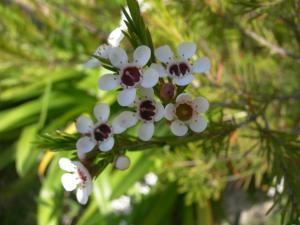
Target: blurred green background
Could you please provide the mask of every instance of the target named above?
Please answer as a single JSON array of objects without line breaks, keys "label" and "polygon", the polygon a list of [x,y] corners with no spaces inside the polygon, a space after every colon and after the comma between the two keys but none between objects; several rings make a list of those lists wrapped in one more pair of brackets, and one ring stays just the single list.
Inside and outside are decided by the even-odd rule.
[{"label": "blurred green background", "polygon": [[[209,128],[218,135],[212,136],[210,132],[202,139],[172,148],[164,147],[128,153],[133,164],[126,172],[115,171],[109,166],[95,181],[93,194],[87,206],[77,204],[73,193],[64,193],[60,180],[62,172],[56,164],[60,156],[71,156],[69,152],[55,153],[37,147],[34,143],[40,134],[53,133],[57,130],[75,132],[73,120],[83,113],[90,113],[96,102],[101,101],[113,104],[113,115],[120,109],[114,102],[116,97],[114,92],[100,92],[97,87],[99,75],[106,72],[102,68],[87,69],[82,66],[100,44],[105,43],[110,32],[119,25],[121,6],[127,4],[121,0],[50,0],[2,0],[0,5],[0,220],[1,225],[15,224],[30,225],[36,224],[45,225],[97,225],[115,224],[126,225],[174,225],[178,224],[193,225],[232,224],[236,225],[281,224],[280,206],[276,206],[270,214],[266,215],[273,202],[271,196],[283,192],[282,202],[289,198],[299,202],[299,169],[300,91],[300,2],[296,0],[252,0],[145,0],[141,5],[143,17],[151,32],[155,47],[169,43],[174,49],[181,41],[194,41],[198,45],[197,55],[208,56],[212,62],[210,74],[198,78],[187,91],[193,94],[205,96],[212,104],[208,115],[211,125],[226,122],[240,125],[234,131],[226,132],[219,129]],[[121,45],[130,51],[130,44],[125,40]],[[288,161],[278,163],[284,154]],[[167,129],[163,126],[160,132],[165,133]]]}]

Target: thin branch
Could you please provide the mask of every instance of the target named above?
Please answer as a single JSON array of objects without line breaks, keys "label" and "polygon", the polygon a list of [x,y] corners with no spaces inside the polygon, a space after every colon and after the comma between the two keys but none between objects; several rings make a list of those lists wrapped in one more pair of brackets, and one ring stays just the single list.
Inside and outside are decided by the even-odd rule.
[{"label": "thin branch", "polygon": [[143,149],[148,149],[160,147],[163,147],[167,145],[170,146],[175,146],[184,145],[188,143],[203,140],[209,140],[209,139],[223,136],[227,135],[235,130],[245,126],[246,125],[256,120],[259,115],[257,114],[258,115],[253,115],[251,116],[246,120],[238,124],[231,125],[229,124],[225,127],[212,131],[208,130],[202,133],[196,133],[185,137],[179,138],[174,139],[174,137],[169,137],[157,138],[153,141],[143,142],[137,139],[126,142],[126,140],[122,140],[122,145],[117,145],[116,148],[119,151],[127,150],[130,151],[140,151]]},{"label": "thin branch", "polygon": [[300,59],[300,55],[285,49],[272,43],[263,37],[258,35],[258,34],[253,31],[249,29],[243,29],[243,28],[239,26],[239,30],[246,35],[256,41],[263,46],[268,48],[270,49],[272,53],[277,54],[281,56],[286,57],[288,56],[295,59]]},{"label": "thin branch", "polygon": [[243,34],[259,43],[261,45],[271,50],[272,53],[277,54],[283,57],[290,57],[295,59],[300,60],[300,54],[295,53],[291,51],[285,49],[271,42],[263,37],[259,35],[255,32],[249,29],[244,29],[240,24],[235,21],[229,16],[225,14],[222,12],[217,12],[216,14],[222,18],[225,21],[232,26],[236,28]]}]

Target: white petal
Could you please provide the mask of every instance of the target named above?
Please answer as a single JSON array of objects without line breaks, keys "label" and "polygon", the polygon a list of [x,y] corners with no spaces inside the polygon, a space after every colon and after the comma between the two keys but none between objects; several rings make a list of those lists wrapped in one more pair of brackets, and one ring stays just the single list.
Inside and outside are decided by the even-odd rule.
[{"label": "white petal", "polygon": [[120,45],[120,43],[124,37],[124,33],[123,35],[121,28],[120,30],[120,27],[118,27],[114,29],[109,35],[107,40],[110,45],[114,47],[116,47]]},{"label": "white petal", "polygon": [[80,151],[80,154],[86,153],[90,151],[95,147],[96,143],[96,142],[93,138],[89,137],[82,137],[77,141],[76,146],[77,150]]},{"label": "white petal", "polygon": [[107,59],[109,58],[109,53],[112,47],[106,44],[103,44],[99,46],[95,52],[94,55]]},{"label": "white petal", "polygon": [[117,75],[110,74],[106,74],[106,75],[101,76],[99,80],[99,89],[104,90],[110,90],[115,88],[119,84],[119,80]]},{"label": "white petal", "polygon": [[154,130],[155,128],[153,123],[143,123],[140,127],[138,133],[140,139],[144,141],[149,141],[152,137],[154,133]]},{"label": "white petal", "polygon": [[155,121],[159,121],[160,120],[164,117],[165,114],[165,110],[163,106],[160,102],[156,102],[156,113],[154,119]]},{"label": "white petal", "polygon": [[192,70],[193,73],[204,73],[208,71],[210,69],[211,65],[209,58],[205,57],[203,57],[198,59],[197,59],[194,64]]},{"label": "white petal", "polygon": [[115,168],[119,169],[120,170],[125,170],[129,168],[130,164],[130,160],[127,156],[123,155],[122,156],[118,156],[115,162]]},{"label": "white petal", "polygon": [[78,151],[77,152],[77,156],[80,161],[85,161],[87,159],[86,156],[88,154]]},{"label": "white petal", "polygon": [[192,97],[188,94],[186,93],[182,93],[178,95],[176,99],[176,102],[192,102]]},{"label": "white petal", "polygon": [[186,75],[181,78],[174,78],[175,83],[180,86],[185,86],[189,84],[194,80],[194,76],[191,74],[187,74],[189,75]]},{"label": "white petal", "polygon": [[112,123],[112,129],[114,134],[119,134],[124,132],[127,128],[119,125],[121,123],[116,119],[114,119]]},{"label": "white petal", "polygon": [[190,128],[195,132],[199,133],[200,132],[204,131],[207,126],[207,121],[201,116],[199,116],[197,117],[190,122],[189,123]]},{"label": "white petal", "polygon": [[159,76],[157,71],[153,69],[150,68],[146,69],[143,73],[143,78],[141,82],[141,86],[145,88],[151,88],[156,85],[159,79]]},{"label": "white petal", "polygon": [[93,184],[90,178],[90,181],[86,183],[86,186],[85,186],[87,194],[90,195],[93,190]]},{"label": "white petal", "polygon": [[179,121],[174,121],[171,123],[171,127],[170,127],[173,134],[177,136],[183,136],[187,133],[188,129],[188,127],[183,123]]},{"label": "white petal", "polygon": [[197,97],[194,101],[193,103],[195,107],[195,109],[198,113],[202,113],[207,111],[209,107],[209,102],[203,97]]},{"label": "white petal", "polygon": [[94,125],[91,119],[87,117],[82,115],[83,116],[78,117],[76,121],[76,127],[77,131],[83,134],[90,133],[92,130]]},{"label": "white petal", "polygon": [[135,112],[125,111],[121,113],[113,120],[112,124],[113,132],[113,133],[118,134],[123,132],[128,128],[134,126],[137,122],[137,118]]},{"label": "white petal", "polygon": [[[144,97],[146,97],[150,99],[154,96],[154,92],[153,88],[145,88],[141,87],[140,90],[140,94]],[[140,101],[136,99],[137,104],[138,102]]]},{"label": "white petal", "polygon": [[166,63],[170,62],[173,58],[173,53],[169,46],[167,45],[165,45],[160,47],[155,50],[155,57],[160,61],[164,63]]},{"label": "white petal", "polygon": [[67,173],[62,175],[61,180],[63,186],[66,191],[71,191],[75,190],[76,186],[77,188],[77,184],[76,175],[75,174]]},{"label": "white petal", "polygon": [[179,56],[185,59],[189,59],[190,58],[195,54],[196,50],[196,44],[191,42],[183,42],[185,43],[181,43],[178,47],[177,51],[178,55]]},{"label": "white petal", "polygon": [[101,64],[101,63],[98,59],[94,58],[89,59],[85,64],[84,62],[83,66],[86,68],[92,68],[97,66]]},{"label": "white petal", "polygon": [[59,167],[63,170],[64,170],[68,172],[75,172],[77,169],[75,165],[74,165],[70,159],[66,158],[60,158],[59,163],[58,161]]},{"label": "white petal", "polygon": [[122,106],[128,106],[134,102],[136,95],[136,89],[134,88],[130,88],[132,89],[124,89],[119,93],[118,98],[118,103]]},{"label": "white petal", "polygon": [[86,188],[78,188],[76,194],[77,201],[81,204],[84,205],[87,203],[89,194],[88,193],[88,189]]},{"label": "white petal", "polygon": [[166,119],[171,121],[172,119],[173,121],[175,108],[174,104],[170,103],[165,107],[165,117]]},{"label": "white petal", "polygon": [[106,152],[111,150],[113,148],[114,144],[114,138],[112,137],[110,138],[109,139],[104,141],[100,143],[99,147],[100,151]]},{"label": "white petal", "polygon": [[137,66],[141,67],[145,66],[148,62],[151,56],[151,52],[150,48],[144,45],[142,45],[135,49],[133,57],[134,59],[134,64],[135,62]]},{"label": "white petal", "polygon": [[150,67],[151,68],[157,71],[160,77],[166,77],[167,75],[166,69],[160,64],[152,63]]},{"label": "white petal", "polygon": [[128,57],[124,49],[123,49],[119,47],[115,47],[111,49],[109,54],[109,58],[113,66],[118,67],[116,68],[121,68],[127,64],[128,62]]},{"label": "white petal", "polygon": [[103,104],[99,104],[94,107],[93,112],[98,121],[105,122],[107,121],[110,113],[110,109],[109,105],[102,103]]}]

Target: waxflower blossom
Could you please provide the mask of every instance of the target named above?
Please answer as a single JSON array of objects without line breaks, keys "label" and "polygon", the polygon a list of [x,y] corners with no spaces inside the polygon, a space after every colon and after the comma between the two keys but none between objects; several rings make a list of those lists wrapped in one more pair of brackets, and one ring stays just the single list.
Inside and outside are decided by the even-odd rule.
[{"label": "waxflower blossom", "polygon": [[126,111],[122,112],[119,116],[117,116],[113,122],[114,127],[119,127],[125,129],[135,125],[139,121],[141,121],[141,125],[138,131],[138,135],[141,140],[145,141],[149,141],[152,137],[154,133],[155,128],[153,123],[161,120],[164,116],[164,108],[162,104],[158,102],[153,99],[154,93],[153,89],[152,88],[148,89],[142,89],[140,90],[142,97],[137,97],[132,105],[136,108],[135,112]]},{"label": "waxflower blossom", "polygon": [[195,132],[199,133],[203,131],[207,125],[207,121],[198,113],[203,113],[207,111],[209,107],[209,103],[206,99],[202,97],[198,97],[193,100],[189,94],[183,93],[178,95],[176,99],[176,104],[170,103],[165,107],[165,118],[171,122],[170,128],[173,134],[177,136],[184,136],[188,130],[188,126]]},{"label": "waxflower blossom", "polygon": [[58,163],[59,163],[59,167],[63,170],[69,172],[62,175],[61,180],[63,186],[65,190],[70,192],[70,191],[77,189],[76,194],[77,201],[81,204],[85,205],[87,203],[89,195],[91,194],[93,187],[91,176],[87,169],[79,162],[77,161],[71,161],[70,159],[66,158],[61,158]]},{"label": "waxflower blossom", "polygon": [[112,126],[107,122],[110,112],[110,107],[106,104],[99,104],[95,106],[93,111],[96,118],[97,118],[97,122],[94,124],[92,120],[85,116],[81,116],[77,119],[76,123],[76,127],[78,131],[83,135],[76,143],[76,147],[78,151],[78,155],[82,155],[90,151],[97,145],[98,145],[100,151],[106,152],[112,149],[114,145],[114,141],[113,134],[114,134]]},{"label": "waxflower blossom", "polygon": [[151,56],[151,51],[149,47],[142,45],[135,49],[133,56],[133,62],[128,64],[128,57],[126,53],[122,48],[118,47],[112,48],[109,53],[109,59],[113,66],[119,69],[119,74],[107,74],[100,77],[99,84],[99,88],[102,90],[111,90],[115,88],[119,85],[124,89],[118,94],[118,103],[122,106],[127,106],[131,104],[135,100],[136,94],[136,89],[139,87],[150,88],[156,85],[158,81],[159,76],[156,70],[151,68],[143,68],[148,62]]},{"label": "waxflower blossom", "polygon": [[196,51],[196,44],[188,42],[184,42],[179,45],[177,49],[177,57],[174,57],[174,53],[168,45],[161,46],[155,50],[155,56],[159,61],[165,65],[157,64],[152,64],[151,67],[159,72],[160,77],[164,77],[167,76],[171,78],[176,84],[180,86],[184,86],[190,84],[194,79],[194,73],[203,73],[207,72],[210,68],[210,60],[206,57],[198,58],[192,65],[190,60]]}]

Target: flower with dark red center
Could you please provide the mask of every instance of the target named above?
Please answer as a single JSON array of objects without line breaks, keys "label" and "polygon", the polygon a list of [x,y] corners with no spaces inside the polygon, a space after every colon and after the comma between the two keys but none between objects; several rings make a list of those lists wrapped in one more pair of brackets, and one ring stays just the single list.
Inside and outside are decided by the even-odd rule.
[{"label": "flower with dark red center", "polygon": [[93,186],[91,176],[89,172],[80,162],[76,161],[72,161],[67,158],[62,158],[59,160],[59,164],[60,168],[68,172],[62,175],[61,180],[63,186],[66,191],[72,191],[76,189],[77,188],[76,194],[77,200],[80,204],[86,204],[88,200],[88,198],[92,191]]},{"label": "flower with dark red center", "polygon": [[151,67],[152,68],[159,72],[160,77],[168,76],[174,80],[175,84],[182,86],[188,85],[190,83],[194,80],[194,73],[203,73],[207,72],[210,68],[210,62],[207,57],[203,57],[196,60],[193,65],[190,62],[191,57],[193,56],[196,50],[196,44],[188,42],[184,42],[179,45],[177,49],[177,57],[178,58],[174,59],[173,53],[169,46],[165,45],[160,47],[155,50],[155,55],[158,60],[166,65],[166,66],[159,64],[152,64]]},{"label": "flower with dark red center", "polygon": [[190,95],[183,93],[178,95],[176,99],[176,104],[170,103],[165,108],[165,118],[171,121],[171,132],[177,136],[182,136],[186,134],[188,130],[188,125],[192,131],[199,133],[203,131],[207,125],[207,121],[199,114],[207,111],[209,107],[209,103],[206,99],[202,97],[198,97],[193,100]]},{"label": "flower with dark red center", "polygon": [[136,88],[140,87],[147,88],[151,88],[157,84],[159,77],[158,73],[155,69],[151,68],[144,68],[148,62],[151,56],[151,51],[149,47],[142,45],[137,48],[134,52],[133,59],[134,57],[133,63],[128,63],[128,57],[124,49],[117,47],[111,49],[109,53],[109,59],[111,63],[114,67],[118,68],[119,72],[118,74],[107,74],[100,77],[99,84],[99,88],[102,90],[111,90],[115,88],[119,85],[124,89],[119,93],[118,97],[118,101],[121,106],[127,106],[133,103],[136,96]]},{"label": "flower with dark red center", "polygon": [[94,129],[94,137],[96,141],[103,141],[108,138],[112,131],[110,126],[107,124],[104,123],[99,125]]},{"label": "flower with dark red center", "polygon": [[141,101],[139,105],[139,109],[138,111],[141,118],[146,121],[152,121],[156,113],[156,106],[154,101],[146,99],[146,100]]},{"label": "flower with dark red center", "polygon": [[108,151],[112,149],[114,145],[114,141],[113,134],[114,134],[112,126],[107,122],[110,112],[109,106],[106,104],[99,104],[94,107],[94,114],[97,119],[97,123],[95,125],[91,119],[85,116],[81,116],[77,119],[76,124],[77,129],[83,136],[77,141],[76,146],[79,156],[83,155],[88,152],[92,150],[98,144],[100,151]]},{"label": "flower with dark red center", "polygon": [[121,78],[122,84],[128,87],[132,87],[139,83],[139,82],[141,79],[141,73],[139,68],[130,66],[124,69],[121,75]]},{"label": "flower with dark red center", "polygon": [[114,119],[113,123],[113,127],[118,127],[121,132],[135,125],[139,120],[142,123],[139,129],[138,134],[140,139],[146,141],[150,140],[152,138],[154,131],[154,122],[161,120],[164,116],[164,109],[163,105],[159,102],[157,102],[153,99],[154,93],[152,88],[148,89],[141,89],[141,93],[142,97],[140,98],[137,97],[134,102],[134,107],[135,105],[136,112],[124,111]]},{"label": "flower with dark red center", "polygon": [[182,77],[186,75],[189,75],[190,71],[191,71],[190,66],[188,63],[183,61],[184,62],[179,62],[177,63],[175,62],[168,67],[168,71],[170,75],[176,78],[178,78]]}]

